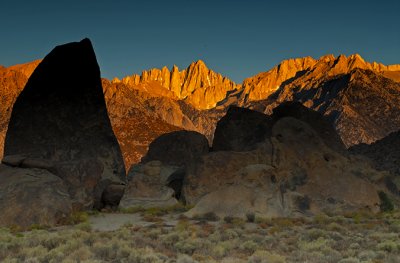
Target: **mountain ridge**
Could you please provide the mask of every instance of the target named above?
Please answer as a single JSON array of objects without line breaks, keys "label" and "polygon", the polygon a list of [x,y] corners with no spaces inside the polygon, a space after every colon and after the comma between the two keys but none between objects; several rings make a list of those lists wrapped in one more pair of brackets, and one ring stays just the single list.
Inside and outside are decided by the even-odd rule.
[{"label": "mountain ridge", "polygon": [[[279,64],[268,71],[257,74],[244,80],[242,84],[237,84],[220,74],[208,68],[203,60],[192,62],[186,69],[180,70],[175,64],[171,69],[167,68],[144,70],[141,75],[135,74],[119,79],[110,80],[103,78],[102,83],[111,122],[122,149],[127,169],[132,164],[138,162],[146,151],[149,143],[161,134],[182,129],[200,132],[211,142],[216,123],[226,112],[230,105],[245,107],[269,114],[283,101],[297,100],[307,107],[320,112],[329,119],[340,135],[347,147],[360,143],[371,143],[400,128],[400,105],[396,97],[400,96],[400,65],[385,65],[374,62],[366,62],[358,53],[348,57],[328,55],[316,59],[309,57],[284,60]],[[27,81],[29,76],[41,61],[37,60],[32,62],[8,67],[0,67],[0,90],[2,103],[0,109],[0,139],[3,141],[13,103]],[[374,99],[372,105],[365,104],[365,99]],[[145,128],[133,129],[138,123]]]}]

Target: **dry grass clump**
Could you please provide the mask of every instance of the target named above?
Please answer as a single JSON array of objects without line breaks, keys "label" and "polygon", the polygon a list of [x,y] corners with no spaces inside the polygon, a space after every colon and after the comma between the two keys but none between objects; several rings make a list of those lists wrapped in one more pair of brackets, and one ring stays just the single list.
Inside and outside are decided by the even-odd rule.
[{"label": "dry grass clump", "polygon": [[[176,225],[153,224],[145,227],[128,224],[116,231],[108,232],[94,232],[88,221],[59,230],[33,228],[26,232],[14,232],[9,229],[0,229],[0,262],[124,262],[179,262],[183,263],[202,262],[246,262],[250,263],[277,262],[325,262],[329,263],[376,262],[400,262],[400,231],[392,231],[398,229],[400,220],[399,213],[394,212],[373,216],[361,213],[338,216],[319,215],[311,219],[289,219],[285,218],[269,219],[255,218],[254,223],[250,219],[225,218],[220,221],[209,221],[210,216],[201,217],[201,220],[192,220],[179,216]],[[158,212],[151,210],[146,215],[158,217]]]}]

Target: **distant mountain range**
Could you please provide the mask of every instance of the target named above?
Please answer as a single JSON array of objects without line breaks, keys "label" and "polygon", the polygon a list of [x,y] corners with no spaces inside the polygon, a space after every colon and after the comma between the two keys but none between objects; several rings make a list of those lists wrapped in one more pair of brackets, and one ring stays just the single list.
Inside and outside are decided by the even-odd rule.
[{"label": "distant mountain range", "polygon": [[[285,60],[270,70],[245,79],[242,84],[237,84],[220,74],[208,69],[203,61],[192,62],[187,69],[179,70],[175,65],[171,70],[167,68],[146,70],[140,75],[134,75],[112,80],[103,79],[102,83],[111,122],[121,147],[127,168],[138,161],[146,153],[149,143],[162,134],[181,129],[198,131],[206,135],[211,143],[216,123],[226,112],[230,105],[245,107],[269,114],[281,102],[294,100],[299,101],[306,106],[323,114],[330,120],[347,147],[362,143],[370,144],[400,129],[400,65],[387,65],[366,62],[359,55],[343,56],[329,55],[316,59],[309,57]],[[0,152],[2,155],[4,138],[13,104],[40,60],[29,63],[7,67],[0,67]]]}]

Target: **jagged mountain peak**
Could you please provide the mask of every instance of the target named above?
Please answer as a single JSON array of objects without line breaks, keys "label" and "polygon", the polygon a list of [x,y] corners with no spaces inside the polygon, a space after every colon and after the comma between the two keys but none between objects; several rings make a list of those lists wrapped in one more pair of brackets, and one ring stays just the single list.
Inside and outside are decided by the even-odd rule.
[{"label": "jagged mountain peak", "polygon": [[207,68],[206,64],[203,60],[199,59],[199,60],[192,62],[188,68],[194,67],[198,67]]},{"label": "jagged mountain peak", "polygon": [[269,71],[260,73],[244,80],[243,85],[242,100],[247,101],[256,101],[265,99],[282,87],[290,85],[294,87],[301,88],[313,86],[318,87],[320,83],[339,75],[348,74],[353,70],[357,68],[367,70],[371,70],[395,81],[400,81],[400,65],[385,65],[375,62],[370,63],[365,61],[359,54],[354,54],[347,57],[343,54],[336,57],[331,54],[315,59],[311,57],[297,58],[291,58],[283,61]]},{"label": "jagged mountain peak", "polygon": [[165,66],[160,69],[155,68],[148,70],[144,70],[140,76],[136,74],[125,77],[121,80],[112,81],[115,83],[122,83],[132,88],[147,91],[151,90],[156,94],[167,94],[166,91],[170,91],[172,95],[168,97],[181,100],[185,100],[197,109],[208,109],[216,106],[218,102],[224,99],[229,91],[238,89],[241,86],[208,68],[203,60],[198,60],[193,62],[185,69],[180,71],[177,65],[173,65],[170,70]]}]

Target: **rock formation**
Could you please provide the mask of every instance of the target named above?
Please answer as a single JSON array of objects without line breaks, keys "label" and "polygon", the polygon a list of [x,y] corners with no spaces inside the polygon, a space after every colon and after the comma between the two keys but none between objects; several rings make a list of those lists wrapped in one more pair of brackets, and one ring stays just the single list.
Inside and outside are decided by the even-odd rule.
[{"label": "rock formation", "polygon": [[40,169],[12,168],[12,167],[0,164],[0,207],[1,211],[0,218],[0,226],[18,226],[25,229],[33,225],[48,226],[52,226],[66,222],[72,211],[72,204],[67,186],[62,179],[46,170]]},{"label": "rock formation", "polygon": [[287,117],[292,117],[302,121],[308,124],[317,133],[327,146],[331,148],[337,152],[344,154],[346,153],[346,148],[343,142],[335,130],[333,125],[325,118],[320,114],[306,107],[300,103],[295,101],[288,101],[280,104],[280,105],[273,109],[273,115],[272,113],[273,122],[275,122],[282,118]]},{"label": "rock formation", "polygon": [[[387,173],[378,172],[360,160],[341,154],[341,147],[338,152],[333,147],[329,147],[324,139],[307,122],[291,117],[283,116],[279,118],[273,115],[274,123],[264,141],[258,143],[256,148],[246,151],[222,151],[212,152],[202,157],[200,161],[193,163],[187,168],[182,190],[183,199],[189,204],[196,205],[186,214],[190,216],[212,212],[221,217],[226,216],[236,216],[243,217],[247,214],[253,214],[264,217],[286,217],[310,215],[324,212],[329,213],[340,213],[362,209],[368,209],[374,212],[379,211],[380,201],[378,191],[384,191],[393,198],[398,198],[390,194],[384,182]],[[279,110],[283,112],[290,112],[293,105],[288,104]]]},{"label": "rock formation", "polygon": [[204,135],[191,131],[177,131],[162,135],[156,139],[150,144],[148,153],[142,159],[140,164],[132,166],[128,174],[128,178],[131,179],[128,184],[127,189],[121,201],[120,207],[124,208],[135,207],[161,207],[175,205],[181,197],[181,190],[186,168],[189,165],[196,162],[205,154],[209,153],[209,147],[208,142]]},{"label": "rock formation", "polygon": [[168,207],[176,204],[179,202],[176,198],[174,190],[168,186],[170,175],[177,170],[177,167],[163,165],[160,161],[150,161],[145,164],[136,166],[135,169],[130,171],[129,177],[132,177],[120,202],[119,208],[128,208],[143,207],[147,208],[154,207]]},{"label": "rock formation", "polygon": [[217,124],[212,145],[213,151],[247,151],[257,149],[257,144],[264,141],[266,137],[270,136],[272,123],[272,118],[262,113],[239,107],[230,107],[225,116],[220,119]]},{"label": "rock formation", "polygon": [[[386,171],[390,171],[394,175],[400,177],[400,131],[397,131],[390,134],[384,138],[373,143],[369,145],[363,144],[356,145],[350,148],[350,152],[356,154],[360,154],[369,158],[373,161],[373,165],[377,170]],[[400,187],[400,180],[399,185]]]},{"label": "rock formation", "polygon": [[125,171],[119,146],[111,127],[101,86],[100,72],[92,46],[88,38],[79,42],[71,43],[57,47],[45,57],[30,77],[24,89],[19,96],[14,105],[6,137],[4,156],[19,156],[28,159],[21,164],[28,163],[29,167],[42,166],[61,178],[67,184],[74,208],[78,209],[95,207],[99,208],[112,204],[103,198],[103,192],[110,187],[123,184],[125,179]]},{"label": "rock formation", "polygon": [[[239,105],[250,108],[270,114],[274,108],[284,101],[298,101],[306,106],[327,116],[336,129],[346,146],[362,143],[371,143],[386,136],[390,133],[399,129],[400,125],[399,114],[400,76],[399,65],[385,66],[381,64],[365,62],[359,55],[353,55],[349,57],[341,56],[336,58],[332,56],[325,56],[317,60],[306,58],[302,60],[290,60],[282,62],[279,66],[265,73],[261,73],[244,81],[243,88],[240,94],[235,94]],[[226,101],[236,101],[227,99]]]},{"label": "rock formation", "polygon": [[209,152],[209,147],[208,142],[204,135],[191,131],[177,131],[161,135],[149,145],[149,149],[146,155],[142,158],[142,162],[144,163],[155,160],[160,161],[164,164],[176,166],[184,166],[195,161],[203,155]]}]

